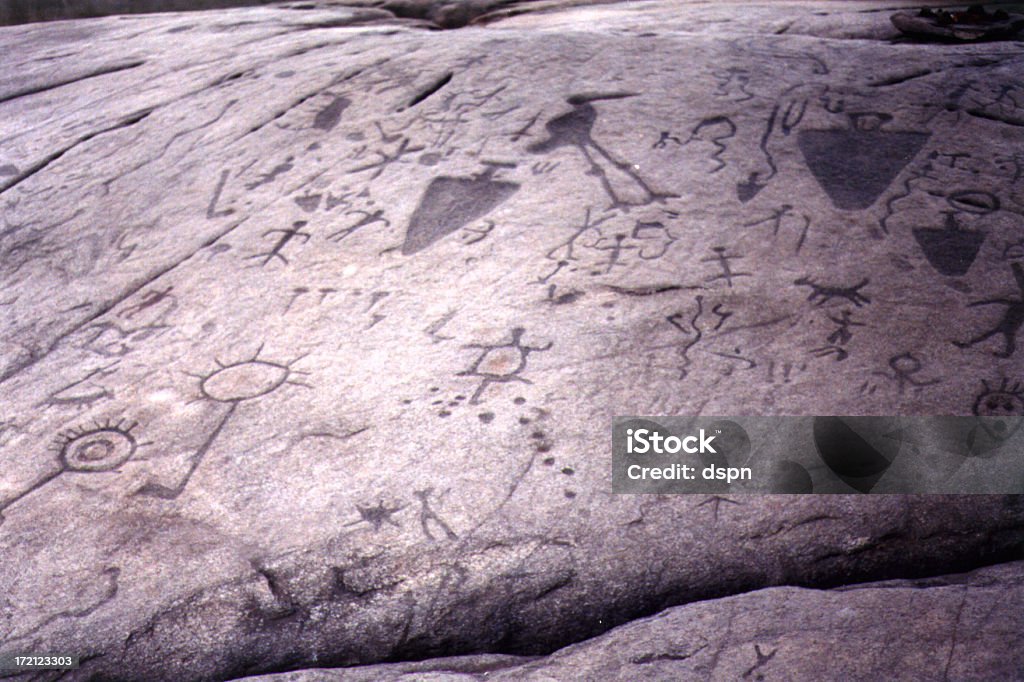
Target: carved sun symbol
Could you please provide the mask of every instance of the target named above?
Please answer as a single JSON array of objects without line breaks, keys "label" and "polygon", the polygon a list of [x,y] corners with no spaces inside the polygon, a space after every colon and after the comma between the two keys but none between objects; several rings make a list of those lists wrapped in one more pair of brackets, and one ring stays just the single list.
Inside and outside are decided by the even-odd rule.
[{"label": "carved sun symbol", "polygon": [[215,359],[217,369],[206,375],[189,374],[200,381],[199,387],[202,397],[223,403],[237,403],[257,398],[269,394],[285,384],[301,386],[311,388],[308,384],[296,380],[296,376],[308,373],[293,369],[293,365],[305,357],[305,354],[285,363],[271,361],[259,358],[263,347],[262,344],[252,358],[227,364]]},{"label": "carved sun symbol", "polygon": [[126,426],[123,421],[113,422],[96,422],[94,427],[89,428],[73,429],[61,435],[54,445],[59,454],[60,460],[65,470],[80,472],[97,472],[113,470],[128,460],[136,451],[138,444],[131,431],[138,424],[132,423]]}]

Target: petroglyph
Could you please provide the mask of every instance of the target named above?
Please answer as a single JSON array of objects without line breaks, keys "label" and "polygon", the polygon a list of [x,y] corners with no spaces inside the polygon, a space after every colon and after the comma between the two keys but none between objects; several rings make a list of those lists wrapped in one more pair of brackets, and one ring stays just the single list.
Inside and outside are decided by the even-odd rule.
[{"label": "petroglyph", "polygon": [[995,357],[1008,358],[1016,351],[1017,334],[1024,323],[1024,266],[1014,261],[1010,266],[1020,294],[1015,298],[997,298],[980,300],[969,303],[968,307],[995,305],[1005,306],[1004,316],[990,329],[965,342],[955,341],[955,345],[961,348],[969,348],[1000,334],[1003,338],[1004,344],[1003,350],[994,352]]},{"label": "petroglyph", "polygon": [[547,153],[564,146],[574,146],[583,156],[590,168],[589,173],[599,178],[602,187],[615,208],[625,208],[663,201],[675,195],[670,193],[654,191],[636,171],[634,165],[616,159],[593,139],[592,131],[598,117],[598,111],[592,102],[619,99],[636,96],[631,93],[606,93],[602,94],[578,94],[570,96],[566,101],[573,107],[571,111],[552,118],[545,125],[548,138],[530,145],[527,150],[535,154]]},{"label": "petroglyph", "polygon": [[134,494],[165,499],[176,499],[184,490],[225,426],[242,403],[270,394],[286,384],[308,388],[312,388],[297,378],[305,372],[293,369],[292,365],[301,360],[301,356],[285,363],[260,359],[263,344],[250,359],[227,364],[216,361],[217,369],[206,375],[193,375],[199,382],[200,399],[206,399],[228,406],[221,418],[205,440],[190,458],[187,472],[176,484],[169,486],[152,480],[138,489]]},{"label": "petroglyph", "polygon": [[122,421],[97,422],[91,426],[76,428],[61,434],[52,447],[58,454],[57,466],[36,479],[33,483],[19,492],[0,501],[0,525],[4,520],[4,513],[11,507],[65,473],[99,473],[113,471],[129,460],[136,452],[138,443],[132,431],[138,424]]},{"label": "petroglyph", "polygon": [[329,132],[337,126],[343,113],[351,103],[349,99],[343,96],[339,95],[334,97],[330,103],[318,112],[313,122],[313,128],[326,132]]},{"label": "petroglyph", "polygon": [[470,399],[470,404],[479,404],[484,393],[489,386],[496,383],[500,384],[514,382],[528,384],[533,383],[520,375],[527,367],[527,359],[531,353],[547,351],[553,346],[553,341],[541,346],[530,346],[523,343],[522,339],[526,330],[521,327],[511,329],[511,337],[509,341],[496,344],[471,344],[464,347],[480,349],[481,353],[466,370],[459,372],[458,376],[480,377],[481,381]]},{"label": "petroglyph", "polygon": [[929,131],[893,131],[881,129],[885,123],[892,120],[892,115],[880,113],[849,114],[850,122],[848,129],[800,130],[797,134],[798,145],[813,175],[837,208],[847,210],[863,210],[873,205],[897,176],[918,153],[931,136]]},{"label": "petroglyph", "polygon": [[811,291],[807,300],[815,303],[819,306],[823,306],[835,299],[843,299],[857,307],[868,304],[872,301],[859,291],[871,282],[867,277],[852,286],[823,285],[815,282],[809,277],[803,277],[793,281],[796,285],[809,287]]},{"label": "petroglyph", "polygon": [[403,255],[413,255],[427,248],[447,235],[484,216],[514,195],[519,188],[519,184],[494,178],[496,172],[510,165],[492,163],[481,173],[472,177],[439,177],[430,182],[410,220],[405,239],[401,251]]},{"label": "petroglyph", "polygon": [[[1024,134],[1019,43],[911,44],[890,23],[891,0],[838,3],[551,2],[453,2],[300,2],[31,25],[0,32],[0,292],[0,653],[79,653],[80,669],[37,674],[67,680],[223,680],[255,674],[375,678],[445,676],[698,679],[889,679],[895,669],[923,679],[1015,679],[1021,669],[1019,570],[987,581],[941,575],[1018,555],[1024,511],[1010,495],[829,495],[882,489],[827,480],[850,434],[813,426],[814,415],[958,414],[979,443],[948,482],[986,479],[985,467],[1017,452],[1024,256]],[[773,498],[722,487],[711,496],[609,495],[608,420],[620,415],[804,415],[785,462],[755,473],[791,494]],[[926,451],[899,429],[865,463],[889,483]],[[779,621],[763,629],[766,612],[806,615],[818,640]],[[677,626],[650,638],[629,634],[652,612]],[[927,581],[876,590],[863,582],[913,574]],[[750,433],[748,457],[755,465],[767,433]],[[1008,491],[1024,483],[1015,470],[991,479]],[[867,630],[836,625],[850,606]]]}]

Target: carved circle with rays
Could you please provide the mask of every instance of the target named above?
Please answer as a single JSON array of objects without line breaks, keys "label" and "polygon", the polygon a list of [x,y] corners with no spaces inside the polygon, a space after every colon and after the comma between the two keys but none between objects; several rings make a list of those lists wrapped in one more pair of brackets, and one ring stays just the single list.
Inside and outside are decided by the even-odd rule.
[{"label": "carved circle with rays", "polygon": [[[75,428],[60,434],[51,447],[57,453],[58,465],[12,496],[5,499],[0,499],[0,525],[6,521],[3,513],[15,504],[42,488],[66,472],[83,473],[94,473],[115,471],[133,456],[140,444],[130,432],[136,427],[136,423],[125,424],[124,419],[116,422],[106,421],[96,421],[93,426]],[[152,444],[144,441],[141,445]]]},{"label": "carved circle with rays", "polygon": [[202,375],[188,374],[199,380],[199,396],[188,402],[195,402],[207,399],[228,405],[215,426],[204,441],[193,454],[186,474],[173,485],[168,485],[152,479],[134,493],[166,500],[175,499],[182,493],[240,404],[269,394],[286,384],[312,388],[307,384],[295,380],[294,376],[307,373],[293,369],[293,365],[306,356],[300,356],[288,362],[276,362],[259,358],[263,348],[262,343],[254,355],[248,359],[227,364],[215,359],[217,368],[208,374]]},{"label": "carved circle with rays", "polygon": [[137,441],[130,432],[138,424],[132,423],[124,427],[122,420],[115,423],[96,423],[94,428],[84,428],[63,433],[55,445],[59,448],[59,457],[64,470],[80,472],[100,472],[113,470],[130,459],[137,447]]},{"label": "carved circle with rays", "polygon": [[217,369],[206,375],[189,375],[199,379],[199,388],[203,397],[222,403],[235,404],[267,395],[286,383],[311,388],[308,384],[296,380],[295,376],[307,373],[296,370],[291,366],[306,356],[300,356],[286,363],[275,362],[259,358],[263,348],[262,344],[253,357],[247,360],[226,364],[216,359]]},{"label": "carved circle with rays", "polygon": [[972,412],[977,416],[990,417],[1024,416],[1024,389],[1019,382],[1011,385],[1009,379],[1004,378],[998,386],[994,388],[982,379],[983,389],[978,395],[972,408]]}]

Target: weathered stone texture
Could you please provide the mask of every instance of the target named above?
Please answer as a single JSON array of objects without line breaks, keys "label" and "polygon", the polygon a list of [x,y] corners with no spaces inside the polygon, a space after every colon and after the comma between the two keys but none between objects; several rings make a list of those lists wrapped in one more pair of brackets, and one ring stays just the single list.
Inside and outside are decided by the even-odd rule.
[{"label": "weathered stone texture", "polygon": [[[0,651],[76,651],[86,662],[66,679],[215,679],[289,669],[480,653],[540,655],[674,605],[780,585],[821,587],[959,571],[1020,557],[1024,510],[1018,497],[613,496],[610,492],[610,421],[622,414],[1021,414],[1024,172],[1020,43],[921,45],[899,40],[883,4],[684,5],[653,1],[545,9],[446,32],[378,8],[258,8],[102,19],[0,28],[0,310]],[[707,641],[688,638],[678,661],[629,662],[677,650],[647,622],[652,649],[600,639],[594,664],[611,676],[668,665],[730,678],[755,664],[755,649],[795,675],[815,673],[814,627],[846,632],[832,605],[877,614],[880,624],[848,631],[857,648],[876,636],[892,644],[853,672],[917,665],[923,674],[963,660],[984,676],[1009,669],[981,649],[1022,623],[1010,609],[997,619],[966,611],[978,639],[949,636],[965,587],[904,588],[836,593],[781,589],[683,607],[650,622],[700,621]],[[744,635],[721,633],[733,604],[744,604]],[[919,594],[935,623],[907,624]],[[537,665],[587,665],[568,649]],[[992,574],[1017,586],[1018,566]]]}]

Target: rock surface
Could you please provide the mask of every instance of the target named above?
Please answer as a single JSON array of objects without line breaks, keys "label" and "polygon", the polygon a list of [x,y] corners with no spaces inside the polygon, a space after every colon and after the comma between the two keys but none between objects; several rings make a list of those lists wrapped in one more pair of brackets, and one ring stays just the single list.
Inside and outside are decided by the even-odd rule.
[{"label": "rock surface", "polygon": [[1024,605],[1023,565],[1017,563],[939,579],[880,582],[824,592],[799,588],[771,588],[718,600],[671,608],[656,616],[623,625],[606,634],[538,659],[495,655],[473,656],[335,670],[314,670],[248,678],[252,682],[390,682],[394,680],[592,680],[810,680],[825,679],[868,680],[891,679],[896,672],[901,680],[1018,680],[1024,673],[1024,637],[1019,614]]},{"label": "rock surface", "polygon": [[1024,535],[1024,505],[1017,496],[615,496],[610,493],[610,422],[619,414],[1023,414],[1021,328],[1024,291],[1024,117],[1020,43],[942,46],[902,43],[881,3],[683,5],[653,1],[576,7],[537,2],[537,11],[443,33],[379,8],[247,8],[213,13],[120,17],[0,29],[0,48],[10,66],[0,78],[0,557],[0,651],[68,651],[85,659],[66,679],[183,680],[486,652],[537,656],[673,605],[783,584],[819,587],[952,572],[1018,557]]},{"label": "rock surface", "polygon": [[134,13],[174,12],[215,9],[265,4],[269,4],[275,0],[180,0],[0,0],[0,25],[20,24],[33,22],[75,19]]}]

